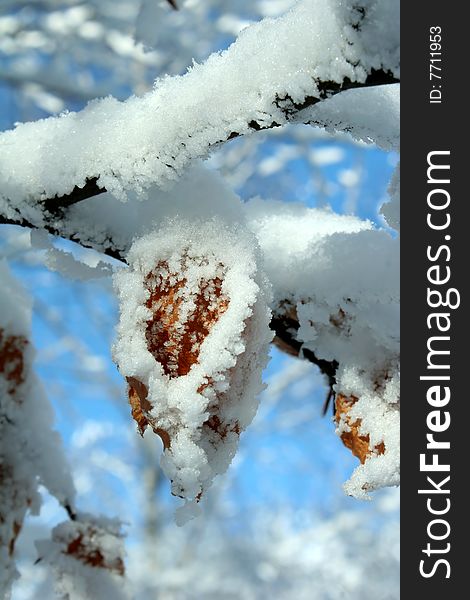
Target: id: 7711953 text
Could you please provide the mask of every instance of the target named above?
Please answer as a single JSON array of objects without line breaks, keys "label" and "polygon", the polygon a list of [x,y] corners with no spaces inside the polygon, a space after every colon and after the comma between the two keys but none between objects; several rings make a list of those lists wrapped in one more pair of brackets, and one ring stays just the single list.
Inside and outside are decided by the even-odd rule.
[{"label": "id: 7711953 text", "polygon": [[429,29],[429,79],[433,84],[429,94],[429,102],[433,104],[440,104],[442,101],[442,87],[441,83],[442,77],[442,30],[440,26],[431,26]]}]

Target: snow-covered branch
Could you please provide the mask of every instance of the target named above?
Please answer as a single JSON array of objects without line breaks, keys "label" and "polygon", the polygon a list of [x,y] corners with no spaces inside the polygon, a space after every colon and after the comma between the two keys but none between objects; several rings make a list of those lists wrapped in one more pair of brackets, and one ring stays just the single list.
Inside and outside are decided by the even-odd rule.
[{"label": "snow-covered branch", "polygon": [[213,55],[202,65],[195,64],[183,77],[165,78],[157,81],[153,91],[141,97],[132,97],[123,103],[111,98],[92,102],[82,111],[23,125],[0,136],[0,212],[3,222],[44,227],[60,232],[53,205],[60,208],[104,190],[124,200],[131,189],[142,193],[152,185],[163,186],[178,178],[193,158],[206,156],[214,145],[241,135],[286,124],[301,111],[346,89],[394,82],[399,75],[398,8],[396,4],[380,0],[364,0],[358,8],[357,3],[336,4],[328,0],[303,0],[284,16],[277,19],[266,19],[242,31],[237,41],[225,52]]}]

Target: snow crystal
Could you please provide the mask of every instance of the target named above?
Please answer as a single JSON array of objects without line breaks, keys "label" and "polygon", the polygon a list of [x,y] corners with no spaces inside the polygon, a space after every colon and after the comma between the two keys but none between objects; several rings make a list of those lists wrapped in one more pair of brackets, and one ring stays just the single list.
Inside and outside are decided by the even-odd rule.
[{"label": "snow crystal", "polygon": [[114,357],[122,374],[127,378],[132,411],[141,434],[149,424],[163,440],[165,450],[161,465],[172,482],[172,493],[190,501],[198,500],[217,474],[226,471],[237,448],[239,435],[253,419],[257,406],[257,397],[262,388],[261,373],[267,361],[269,343],[271,339],[268,284],[258,265],[259,258],[254,237],[240,224],[229,224],[219,217],[204,221],[174,217],[165,221],[158,229],[136,240],[128,254],[129,268],[116,272],[115,283],[120,300],[121,314]]},{"label": "snow crystal", "polygon": [[236,194],[228,187],[219,174],[203,167],[199,161],[193,161],[192,165],[172,187],[164,190],[155,186],[149,189],[146,197],[137,202],[134,194],[130,194],[132,201],[125,203],[116,202],[115,198],[108,193],[92,198],[72,206],[67,216],[67,223],[64,223],[64,231],[77,236],[82,242],[100,250],[104,244],[109,245],[113,240],[113,247],[126,254],[134,238],[150,232],[165,219],[181,215],[190,220],[199,218],[208,219],[218,215],[228,222],[238,222],[243,220],[242,203]]},{"label": "snow crystal", "polygon": [[[339,215],[327,209],[309,208],[299,203],[286,203],[255,198],[245,205],[245,214],[249,228],[254,232],[262,250],[266,272],[272,285],[276,304],[291,298],[292,294],[305,297],[311,294],[313,285],[322,289],[321,293],[329,293],[324,288],[323,282],[318,282],[320,270],[331,276],[339,269],[343,268],[340,261],[334,265],[327,252],[323,250],[324,244],[335,240],[334,236],[354,234],[372,229],[372,223],[353,216]],[[341,283],[341,277],[328,285],[329,291],[337,297],[341,294],[335,288],[339,282],[346,295],[352,281],[352,276],[348,275],[347,280]],[[361,287],[355,284],[355,288]]]}]

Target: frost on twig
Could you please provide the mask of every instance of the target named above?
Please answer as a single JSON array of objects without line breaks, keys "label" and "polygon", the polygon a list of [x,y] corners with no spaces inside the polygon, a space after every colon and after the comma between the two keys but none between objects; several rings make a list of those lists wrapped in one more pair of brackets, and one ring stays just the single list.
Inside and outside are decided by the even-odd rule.
[{"label": "frost on twig", "polygon": [[53,494],[64,507],[74,501],[74,488],[58,434],[52,430],[52,411],[43,390],[32,369],[33,351],[29,340],[30,334],[31,301],[11,275],[4,262],[0,262],[0,279],[2,283],[0,290],[0,597],[8,596],[11,585],[16,576],[15,563],[15,544],[27,512],[38,514],[41,503],[38,487],[41,483]]},{"label": "frost on twig", "polygon": [[252,420],[257,408],[257,396],[262,389],[261,374],[267,362],[269,343],[271,339],[268,284],[259,267],[259,258],[255,240],[242,224],[230,225],[220,218],[215,217],[207,221],[174,218],[163,223],[159,229],[136,240],[128,254],[129,268],[118,272],[114,278],[120,299],[121,314],[114,356],[121,372],[127,378],[132,413],[142,434],[149,425],[164,443],[163,469],[172,482],[172,493],[194,503],[210,485],[215,475],[226,470],[237,448],[239,435]]},{"label": "frost on twig", "polygon": [[[238,40],[225,53],[213,55],[202,65],[195,65],[182,77],[161,79],[149,94],[123,102],[110,98],[93,102],[83,111],[24,125],[0,136],[0,221],[44,228],[129,262],[130,266],[115,277],[121,300],[121,322],[114,356],[128,383],[132,412],[141,433],[150,426],[162,439],[165,447],[163,463],[175,494],[196,502],[215,476],[226,469],[235,450],[240,432],[252,420],[270,336],[268,303],[278,324],[293,322],[288,349],[337,366],[333,381],[338,397],[351,399],[342,415],[336,402],[338,433],[353,447],[353,437],[367,445],[347,490],[356,495],[397,481],[398,340],[396,240],[365,222],[320,211],[307,213],[267,204],[257,213],[257,200],[245,209],[247,226],[229,226],[219,219],[165,219],[153,197],[181,177],[195,157],[204,157],[214,145],[241,135],[300,120],[334,130],[350,131],[356,137],[397,149],[397,127],[386,107],[397,105],[397,89],[372,93],[367,103],[358,102],[347,89],[396,80],[399,73],[398,36],[398,3],[381,0],[339,3],[328,0],[305,0],[280,19],[268,19],[243,31]],[[269,301],[254,238],[258,238],[274,297]],[[116,225],[116,199],[130,200],[126,218]],[[390,224],[398,225],[396,202],[383,210]],[[383,102],[372,127],[370,103]],[[89,213],[82,199],[97,195]],[[389,191],[397,199],[398,172]],[[131,237],[139,238],[127,255]],[[287,342],[276,327],[277,341]],[[335,107],[329,99],[334,96],[341,98]],[[357,109],[353,120],[350,105]]]}]

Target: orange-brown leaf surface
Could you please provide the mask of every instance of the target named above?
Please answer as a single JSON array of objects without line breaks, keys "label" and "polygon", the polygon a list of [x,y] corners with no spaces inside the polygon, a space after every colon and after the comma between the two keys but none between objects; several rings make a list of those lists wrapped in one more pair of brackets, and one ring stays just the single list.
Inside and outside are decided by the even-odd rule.
[{"label": "orange-brown leaf surface", "polygon": [[170,378],[186,375],[197,361],[202,343],[209,333],[211,329],[228,307],[228,299],[222,295],[222,280],[217,277],[200,282],[197,294],[191,300],[194,304],[185,323],[181,323],[181,312],[184,303],[191,299],[184,297],[186,283],[186,279],[180,275],[181,279],[175,283],[171,284],[172,274],[168,270],[167,263],[160,263],[155,270],[146,276],[146,284],[150,294],[146,305],[152,312],[152,317],[147,323],[146,338],[149,351],[162,366],[164,371]]},{"label": "orange-brown leaf surface", "polygon": [[[147,321],[146,334],[147,347],[157,362],[161,363],[164,373],[170,378],[179,377],[188,374],[192,366],[197,362],[201,346],[214,325],[228,308],[229,300],[222,294],[222,278],[216,277],[201,281],[197,293],[190,298],[185,297],[186,278],[180,274],[173,274],[169,272],[167,263],[161,262],[152,272],[147,274],[145,280],[149,295],[145,305],[152,311],[152,317]],[[147,398],[148,394],[147,387],[134,377],[127,377],[129,388],[128,393],[133,417],[142,436],[152,419],[149,414],[152,408]],[[171,447],[171,440],[167,431],[153,426],[154,432],[160,436],[165,448]],[[215,427],[217,417],[211,417],[207,423],[208,427],[225,437],[227,432],[220,423]],[[181,323],[181,314],[184,303],[191,303],[185,322]]]},{"label": "orange-brown leaf surface", "polygon": [[353,421],[349,415],[351,409],[357,401],[356,396],[345,396],[339,393],[336,398],[335,405],[336,409],[335,414],[335,420],[338,425],[342,419],[346,422],[350,429],[349,431],[343,431],[340,436],[343,443],[347,448],[351,450],[352,454],[358,458],[362,464],[374,453],[379,455],[385,453],[385,447],[383,443],[379,444],[372,449],[370,447],[370,441],[369,434],[360,434],[361,419],[357,419]]}]

